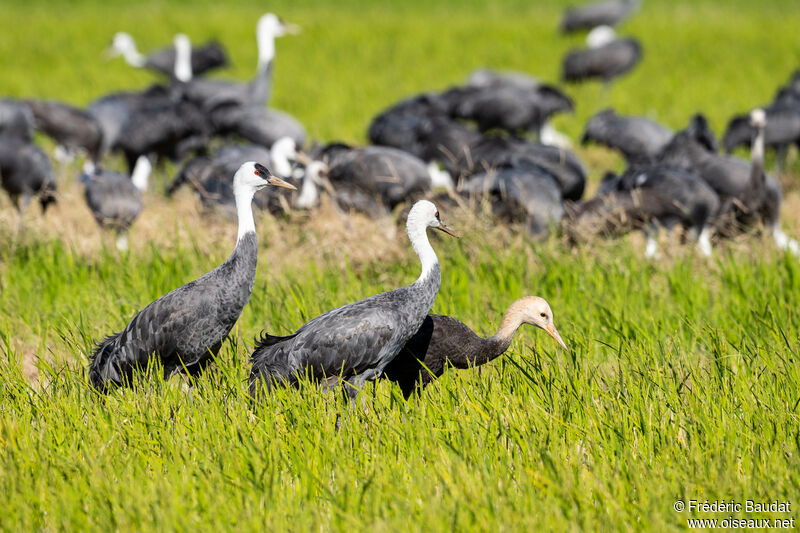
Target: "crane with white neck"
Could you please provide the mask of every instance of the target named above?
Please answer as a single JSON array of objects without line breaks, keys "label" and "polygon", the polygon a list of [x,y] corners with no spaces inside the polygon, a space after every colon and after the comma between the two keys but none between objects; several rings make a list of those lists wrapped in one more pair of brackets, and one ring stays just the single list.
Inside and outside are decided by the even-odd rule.
[{"label": "crane with white neck", "polygon": [[239,224],[236,245],[231,255],[221,265],[194,281],[178,288],[155,300],[135,315],[122,331],[109,336],[99,343],[91,358],[89,373],[90,382],[96,389],[105,392],[114,387],[129,384],[136,369],[145,369],[153,357],[161,362],[165,379],[176,373],[199,374],[215,357],[248,301],[254,284],[257,262],[257,241],[251,203],[256,192],[268,186],[294,188],[273,174],[263,165],[250,161],[242,164],[232,179]]},{"label": "crane with white neck", "polygon": [[418,330],[434,303],[441,281],[441,275],[438,259],[428,239],[427,228],[433,228],[455,236],[441,221],[438,210],[433,203],[422,199],[412,207],[407,220],[407,232],[421,265],[421,275],[412,284],[334,309],[311,320],[290,335],[282,337],[266,334],[261,337],[251,358],[250,390],[253,397],[258,397],[281,385],[295,385],[306,373],[329,388],[342,384],[349,398],[354,398],[366,382],[378,378],[387,365]]}]

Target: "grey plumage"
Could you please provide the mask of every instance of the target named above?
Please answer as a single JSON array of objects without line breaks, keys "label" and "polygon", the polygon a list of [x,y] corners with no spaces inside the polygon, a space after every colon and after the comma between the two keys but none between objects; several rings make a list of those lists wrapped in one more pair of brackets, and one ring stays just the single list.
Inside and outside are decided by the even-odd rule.
[{"label": "grey plumage", "polygon": [[255,233],[250,233],[238,242],[233,252],[225,262],[200,278],[168,293],[150,304],[137,314],[121,332],[109,336],[99,344],[92,357],[89,375],[92,385],[101,390],[129,383],[134,369],[146,367],[154,353],[163,367],[165,379],[184,370],[191,375],[200,373],[218,352],[224,339],[229,333],[249,299],[255,277],[257,258],[257,241]]},{"label": "grey plumage", "polygon": [[329,152],[328,163],[328,178],[336,193],[336,201],[342,208],[354,210],[376,216],[384,213],[405,200],[418,198],[431,189],[432,185],[430,174],[425,163],[409,153],[390,147],[372,146],[353,148],[337,145],[339,148],[335,155]]},{"label": "grey plumage", "polygon": [[562,79],[568,82],[578,82],[590,79],[596,78],[608,83],[613,79],[626,73],[638,64],[642,56],[642,48],[638,40],[631,38],[621,38],[596,48],[590,48],[571,50],[564,58],[562,68]]},{"label": "grey plumage", "polygon": [[236,105],[222,105],[217,107],[210,112],[210,119],[216,135],[238,137],[251,143],[270,148],[279,138],[288,137],[293,139],[297,146],[304,146],[306,139],[306,131],[303,125],[296,119],[287,113],[257,105],[244,106]]},{"label": "grey plumage", "polygon": [[459,175],[464,176],[503,166],[514,166],[521,162],[529,162],[544,168],[557,178],[564,200],[577,200],[582,197],[586,181],[586,172],[580,159],[570,150],[553,146],[496,136],[485,135],[472,144],[460,155],[458,164]]},{"label": "grey plumage", "polygon": [[532,295],[515,301],[507,310],[496,334],[487,338],[480,337],[467,326],[455,318],[442,315],[428,315],[419,329],[394,359],[385,367],[383,376],[399,385],[406,399],[415,391],[421,392],[424,387],[442,375],[447,366],[462,369],[483,365],[502,355],[509,347],[519,326],[524,323],[531,324],[544,330],[566,349],[565,345],[553,323],[552,311],[544,299]]},{"label": "grey plumage", "polygon": [[129,383],[135,369],[146,367],[154,356],[161,362],[165,377],[185,371],[193,375],[203,370],[216,354],[247,303],[254,283],[257,260],[257,244],[250,202],[255,191],[269,184],[285,186],[284,182],[272,176],[268,169],[257,163],[249,162],[241,166],[234,177],[234,187],[237,191],[237,203],[241,201],[239,212],[239,236],[233,252],[221,265],[198,279],[180,287],[155,300],[136,315],[121,332],[109,336],[99,343],[91,358],[89,378],[94,388],[105,391],[112,387]]},{"label": "grey plumage", "polygon": [[593,142],[620,151],[629,163],[645,162],[653,160],[670,141],[673,133],[670,129],[652,120],[642,117],[617,115],[613,109],[607,109],[596,114],[587,123],[582,138],[582,144]]},{"label": "grey plumage", "polygon": [[638,8],[639,0],[606,0],[575,7],[570,7],[566,9],[560,25],[561,31],[565,33],[590,29],[603,25],[614,26],[631,15]]},{"label": "grey plumage", "polygon": [[[574,240],[584,240],[596,234],[616,235],[639,229],[644,230],[650,237],[661,226],[671,231],[677,225],[687,228],[697,241],[701,252],[707,255],[711,253],[709,237],[710,228],[719,213],[721,203],[718,194],[696,174],[682,170],[661,165],[632,166],[620,178],[608,173],[597,196],[574,207],[567,218],[566,233]],[[655,249],[648,248],[648,255],[654,255]]]},{"label": "grey plumage", "polygon": [[117,142],[130,117],[136,114],[139,110],[160,105],[167,106],[173,101],[173,97],[169,89],[161,85],[153,85],[143,91],[128,91],[112,93],[101,97],[91,102],[87,108],[87,112],[97,120],[102,131],[102,153],[104,154],[118,146]]},{"label": "grey plumage", "polygon": [[43,212],[47,209],[50,204],[56,202],[56,182],[51,162],[45,153],[31,141],[25,114],[21,113],[14,116],[6,128],[0,128],[0,183],[2,187],[9,195],[18,211],[23,213],[33,198],[38,198]]},{"label": "grey plumage", "polygon": [[[769,107],[765,108],[767,124],[765,130],[765,146],[781,152],[787,150],[791,144],[800,144],[800,105],[793,107],[789,106]],[[750,147],[752,140],[755,135],[755,128],[751,125],[750,112],[731,117],[723,137],[723,145],[726,151],[730,152],[740,146]]]},{"label": "grey plumage", "polygon": [[[188,185],[193,189],[204,208],[219,211],[231,216],[235,215],[236,211],[233,188],[229,177],[245,162],[253,160],[269,162],[269,168],[275,168],[275,163],[271,161],[271,152],[266,148],[256,145],[225,145],[210,156],[201,156],[190,159],[180,169],[167,189],[167,194],[171,195],[183,185]],[[279,196],[287,194],[283,191],[271,188],[264,191],[254,198],[253,202],[256,207],[269,210],[274,215],[283,211]],[[292,178],[287,176],[287,181],[295,186],[300,185]]]},{"label": "grey plumage", "polygon": [[248,82],[201,78],[195,78],[183,84],[183,91],[186,98],[208,111],[222,105],[255,106],[264,107],[270,99],[272,82],[272,63],[258,69],[253,78]]},{"label": "grey plumage", "polygon": [[551,227],[559,224],[564,214],[561,192],[557,178],[545,169],[529,162],[521,162],[516,165],[502,167],[472,176],[459,187],[459,193],[474,198],[484,198],[489,202],[493,214],[502,220],[524,223],[529,234],[535,237],[543,237],[547,235]]},{"label": "grey plumage", "polygon": [[356,395],[365,382],[377,378],[386,366],[419,328],[434,302],[441,280],[439,265],[424,230],[429,226],[443,228],[434,205],[423,200],[416,204],[409,215],[408,232],[414,246],[420,256],[423,272],[418,280],[407,286],[379,294],[325,313],[311,320],[291,335],[283,337],[265,335],[259,340],[251,358],[250,391],[255,398],[277,385],[294,383],[307,372],[313,378],[330,384],[337,383],[340,378],[348,383],[344,388],[352,398]]},{"label": "grey plumage", "polygon": [[136,219],[140,213],[143,207],[141,192],[134,186],[129,176],[121,173],[104,169],[99,169],[85,176],[85,198],[94,218],[102,228],[111,229],[119,233],[125,233]]},{"label": "grey plumage", "polygon": [[548,119],[556,113],[573,111],[574,107],[571,99],[554,86],[542,84],[530,87],[513,84],[503,84],[498,86],[498,82],[492,85],[457,87],[443,93],[440,97],[447,102],[451,117],[476,121],[479,130],[483,132],[497,128],[513,133],[521,133],[530,132],[537,136]]},{"label": "grey plumage", "polygon": [[36,129],[43,132],[63,147],[69,150],[82,149],[87,153],[90,159],[96,163],[100,161],[102,155],[103,137],[103,132],[99,123],[96,118],[86,111],[61,102],[29,99],[23,102],[31,109]]},{"label": "grey plumage", "polygon": [[0,135],[5,135],[7,139],[12,137],[21,140],[28,141],[32,141],[35,122],[31,109],[20,101],[11,99],[2,99],[0,102]]},{"label": "grey plumage", "polygon": [[131,112],[120,131],[114,146],[123,152],[131,172],[139,156],[152,154],[158,157],[166,157],[177,160],[192,151],[205,149],[212,131],[207,115],[191,102],[180,100],[176,101],[158,99],[141,106]]},{"label": "grey plumage", "polygon": [[[219,42],[211,40],[201,45],[191,47],[191,67],[193,76],[200,76],[210,71],[229,66],[229,60],[226,51]],[[169,45],[147,55],[143,68],[155,71],[170,77],[174,77],[176,52],[174,45]]]},{"label": "grey plumage", "polygon": [[152,168],[151,163],[145,156],[141,156],[137,161],[134,171],[130,176],[100,167],[91,168],[85,168],[81,178],[85,186],[85,197],[87,204],[100,227],[114,231],[117,235],[117,247],[121,250],[127,249],[127,231],[139,215],[143,207],[142,195],[147,188],[147,181]]}]

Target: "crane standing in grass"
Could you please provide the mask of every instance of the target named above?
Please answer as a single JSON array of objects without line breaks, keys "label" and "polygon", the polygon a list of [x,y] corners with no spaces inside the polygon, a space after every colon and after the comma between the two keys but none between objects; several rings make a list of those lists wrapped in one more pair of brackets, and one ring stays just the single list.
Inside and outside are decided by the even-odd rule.
[{"label": "crane standing in grass", "polygon": [[186,371],[191,375],[198,375],[219,351],[223,340],[231,330],[249,300],[255,278],[257,259],[257,242],[251,203],[255,192],[269,185],[295,188],[274,175],[264,166],[254,162],[247,162],[240,167],[233,178],[239,223],[237,243],[233,253],[218,267],[198,279],[180,287],[157,299],[137,314],[121,332],[109,336],[98,345],[91,359],[89,378],[94,387],[102,391],[130,382],[134,369],[146,367],[154,355],[160,360],[166,379],[173,374]]},{"label": "crane standing in grass", "polygon": [[334,309],[311,320],[291,335],[282,337],[265,334],[258,342],[251,359],[250,389],[252,397],[259,397],[276,385],[297,383],[299,378],[307,372],[316,380],[324,381],[327,388],[335,387],[342,380],[348,397],[354,398],[366,382],[378,378],[385,367],[417,331],[433,305],[441,280],[440,268],[437,257],[428,240],[426,229],[431,227],[452,235],[452,231],[441,222],[438,210],[432,202],[421,200],[414,205],[408,215],[407,231],[412,244],[420,259],[422,270],[420,277],[412,284]]},{"label": "crane standing in grass", "polygon": [[453,317],[441,315],[428,315],[419,330],[406,344],[397,356],[385,367],[383,376],[399,385],[406,399],[415,391],[421,392],[424,387],[442,375],[448,364],[460,369],[483,365],[497,358],[507,351],[518,328],[523,324],[530,324],[544,330],[556,340],[563,348],[567,349],[553,323],[553,315],[548,303],[540,297],[528,296],[515,301],[507,310],[496,334],[488,338],[481,338],[467,326]]}]

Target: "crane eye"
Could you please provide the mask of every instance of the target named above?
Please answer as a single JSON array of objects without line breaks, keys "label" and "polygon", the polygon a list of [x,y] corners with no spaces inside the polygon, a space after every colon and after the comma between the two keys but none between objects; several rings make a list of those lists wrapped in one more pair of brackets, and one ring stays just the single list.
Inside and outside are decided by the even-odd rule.
[{"label": "crane eye", "polygon": [[440,216],[438,211],[436,211],[435,214],[435,218],[439,219]]},{"label": "crane eye", "polygon": [[542,318],[546,318],[547,314],[546,316],[546,313],[540,313],[540,315]]}]

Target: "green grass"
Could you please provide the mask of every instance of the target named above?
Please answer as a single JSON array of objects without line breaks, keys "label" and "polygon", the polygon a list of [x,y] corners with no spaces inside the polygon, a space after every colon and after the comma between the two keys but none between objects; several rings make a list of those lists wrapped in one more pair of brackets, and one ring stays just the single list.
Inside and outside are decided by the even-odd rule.
[{"label": "green grass", "polygon": [[[355,409],[311,386],[276,393],[252,409],[245,394],[251,339],[263,329],[286,334],[320,312],[415,279],[419,265],[404,237],[368,253],[357,250],[365,236],[354,229],[352,249],[324,241],[325,229],[313,222],[261,221],[261,257],[252,299],[215,365],[187,393],[178,381],[145,376],[136,388],[99,398],[86,387],[86,358],[94,340],[119,329],[148,301],[216,266],[229,252],[231,238],[210,239],[211,229],[231,222],[195,216],[162,229],[158,244],[136,243],[129,255],[83,248],[57,238],[57,227],[84,207],[61,205],[19,242],[10,236],[12,216],[0,221],[0,528],[6,530],[459,530],[665,530],[685,527],[687,514],[673,511],[674,500],[796,500],[800,490],[800,264],[758,239],[718,247],[715,259],[706,262],[688,249],[667,250],[664,262],[647,263],[635,238],[571,248],[555,237],[541,244],[482,224],[464,225],[460,241],[434,239],[443,267],[442,287],[433,311],[454,315],[484,334],[491,334],[507,304],[528,293],[547,297],[570,352],[562,352],[548,336],[524,327],[506,356],[478,370],[449,372],[418,400],[404,402],[398,388],[383,382],[363,392]],[[580,40],[555,34],[561,4],[522,2],[377,5],[354,0],[332,4],[271,3],[268,8],[303,26],[304,34],[279,41],[274,104],[300,117],[314,137],[362,142],[370,116],[391,102],[419,90],[444,87],[480,65],[524,69],[555,80],[562,52]],[[623,30],[644,40],[646,60],[605,95],[596,84],[569,90],[578,103],[576,115],[559,118],[556,125],[574,137],[592,112],[609,105],[680,127],[695,110],[705,111],[718,132],[729,115],[766,100],[800,62],[800,7],[794,2],[703,2],[679,4],[649,0]],[[252,25],[266,7],[254,2],[223,7],[217,3],[50,3],[12,1],[0,6],[0,50],[3,93],[58,98],[83,105],[102,92],[149,83],[150,77],[118,62],[102,63],[98,54],[118,28],[132,31],[144,51],[168,41],[176,30],[186,31],[197,41],[215,35],[228,46],[237,67],[224,76],[247,77],[255,60]],[[581,151],[594,176],[619,161],[600,149]],[[283,253],[285,242],[316,252],[303,262]],[[38,359],[38,381],[31,386],[29,363]],[[797,213],[789,212],[784,222],[798,229]],[[339,413],[346,415],[341,432],[333,429]]]}]

